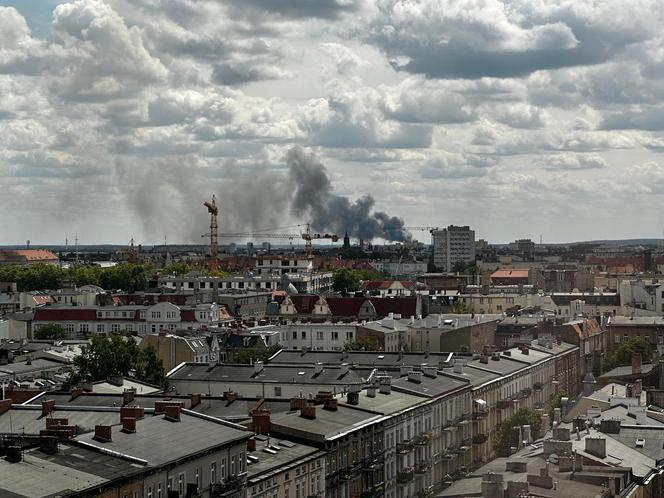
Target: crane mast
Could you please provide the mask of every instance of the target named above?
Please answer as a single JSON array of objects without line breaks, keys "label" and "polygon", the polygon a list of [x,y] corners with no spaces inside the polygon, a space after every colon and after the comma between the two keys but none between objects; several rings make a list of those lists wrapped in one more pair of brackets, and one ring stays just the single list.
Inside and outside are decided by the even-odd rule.
[{"label": "crane mast", "polygon": [[217,221],[218,211],[216,204],[215,195],[212,196],[212,201],[206,201],[202,204],[207,208],[211,218],[210,225],[210,270],[213,274],[217,272],[218,235],[218,225]]}]

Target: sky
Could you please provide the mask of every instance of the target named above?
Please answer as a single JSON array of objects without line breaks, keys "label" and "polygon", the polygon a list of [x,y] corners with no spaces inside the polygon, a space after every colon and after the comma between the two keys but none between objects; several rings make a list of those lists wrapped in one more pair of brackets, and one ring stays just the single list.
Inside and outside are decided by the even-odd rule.
[{"label": "sky", "polygon": [[[526,237],[546,242],[662,236],[664,227],[659,204],[664,192],[664,56],[663,11],[656,0],[282,0],[0,0],[0,245],[32,241],[33,245],[59,243],[78,237],[81,244],[120,243],[200,242],[210,220],[202,203],[214,194],[220,207],[220,232],[298,232],[295,224],[312,222],[316,230],[399,239],[393,227],[471,225],[477,237],[500,243]],[[414,230],[413,237],[428,242],[428,232]]]}]

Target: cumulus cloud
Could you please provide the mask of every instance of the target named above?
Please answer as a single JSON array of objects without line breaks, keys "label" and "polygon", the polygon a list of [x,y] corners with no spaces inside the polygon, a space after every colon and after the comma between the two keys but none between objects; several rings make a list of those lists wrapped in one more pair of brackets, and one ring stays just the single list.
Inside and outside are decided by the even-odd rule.
[{"label": "cumulus cloud", "polygon": [[[604,206],[607,226],[620,233],[659,225],[655,212],[644,208],[662,188],[659,154],[664,150],[662,111],[664,63],[664,40],[661,36],[662,12],[655,0],[580,2],[572,0],[383,0],[374,3],[351,0],[226,1],[210,0],[62,0],[54,10],[35,2],[14,2],[15,7],[0,7],[0,184],[0,208],[5,214],[0,244],[42,235],[55,243],[70,229],[93,241],[172,240],[199,241],[208,224],[200,199],[217,192],[224,215],[224,229],[240,230],[278,225],[285,218],[328,217],[334,208],[366,218],[355,227],[388,227],[400,216],[413,225],[441,225],[440,212],[452,223],[471,224],[483,238],[525,237],[522,226],[557,226],[573,212],[583,229],[568,224],[548,236],[567,240],[587,236],[587,226],[600,226],[571,201],[582,194],[585,205]],[[293,212],[289,151],[308,146],[297,161],[325,174],[324,209]],[[607,194],[621,206],[620,210],[605,209]],[[59,214],[61,224],[43,216],[44,208]],[[40,199],[39,208],[24,204],[26,198]]]},{"label": "cumulus cloud", "polygon": [[566,152],[565,153],[555,154],[540,158],[539,162],[543,165],[545,169],[554,171],[567,170],[602,169],[607,167],[607,163],[605,159],[598,154],[594,153],[581,154]]},{"label": "cumulus cloud", "polygon": [[570,1],[550,2],[506,2],[498,0],[466,0],[455,2],[440,0],[390,0],[380,3],[367,36],[368,41],[377,45],[392,59],[395,68],[436,78],[522,77],[536,71],[603,63],[625,48],[628,44],[645,39],[655,31],[657,22],[649,17],[655,5],[652,0],[645,0],[631,4],[629,9],[620,8],[623,4],[616,1],[581,5]]}]

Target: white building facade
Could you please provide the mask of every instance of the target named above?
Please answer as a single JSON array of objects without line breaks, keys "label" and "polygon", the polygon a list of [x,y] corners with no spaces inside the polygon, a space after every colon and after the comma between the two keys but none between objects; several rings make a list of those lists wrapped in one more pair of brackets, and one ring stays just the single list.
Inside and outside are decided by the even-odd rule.
[{"label": "white building facade", "polygon": [[445,272],[451,272],[456,263],[461,263],[468,264],[475,261],[475,232],[468,226],[455,226],[451,225],[444,229],[432,231],[433,249],[433,261],[435,266]]}]

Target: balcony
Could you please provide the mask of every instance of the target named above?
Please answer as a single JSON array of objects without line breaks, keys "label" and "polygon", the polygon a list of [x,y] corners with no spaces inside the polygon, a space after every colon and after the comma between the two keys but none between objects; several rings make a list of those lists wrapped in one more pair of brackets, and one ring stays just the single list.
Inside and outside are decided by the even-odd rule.
[{"label": "balcony", "polygon": [[212,483],[210,490],[210,496],[213,498],[239,498],[243,495],[243,491],[246,485],[247,472],[245,472],[234,476],[230,476],[220,483]]},{"label": "balcony", "polygon": [[532,389],[530,388],[524,388],[519,393],[521,398],[525,398],[529,397],[532,393]]},{"label": "balcony", "polygon": [[414,443],[411,441],[406,441],[401,443],[397,443],[397,453],[402,454],[407,454],[413,451],[414,449]]},{"label": "balcony", "polygon": [[533,389],[536,391],[542,391],[543,389],[543,383],[541,382],[535,382],[533,386]]},{"label": "balcony", "polygon": [[363,471],[368,472],[372,472],[378,470],[383,466],[384,462],[383,456],[377,458],[369,459],[365,459],[363,466]]},{"label": "balcony", "polygon": [[385,483],[381,482],[364,491],[360,494],[360,498],[384,498],[384,484]]},{"label": "balcony", "polygon": [[472,444],[477,445],[483,444],[487,442],[488,438],[487,434],[481,433],[477,434],[475,434],[472,439]]},{"label": "balcony", "polygon": [[425,474],[431,469],[431,465],[427,462],[421,462],[417,464],[416,464],[414,468],[414,473],[417,474]]},{"label": "balcony", "polygon": [[507,409],[511,407],[512,405],[512,400],[510,399],[502,399],[504,400],[499,400],[497,403],[497,408],[500,409]]},{"label": "balcony", "polygon": [[482,411],[474,412],[472,414],[472,418],[477,421],[479,420],[483,420],[486,418],[487,414],[487,412],[483,410]]},{"label": "balcony", "polygon": [[414,469],[412,468],[408,468],[402,470],[398,472],[396,478],[397,484],[403,485],[406,484],[410,483],[413,479],[414,473]]},{"label": "balcony", "polygon": [[432,436],[431,432],[427,432],[422,434],[415,437],[414,440],[414,444],[417,446],[428,446],[431,442]]}]

